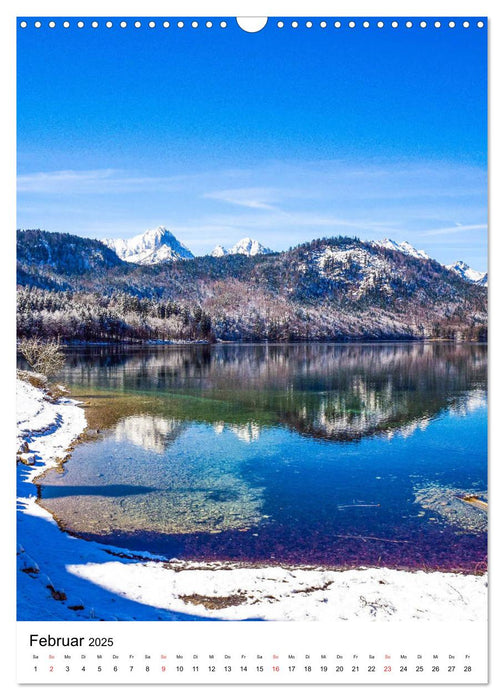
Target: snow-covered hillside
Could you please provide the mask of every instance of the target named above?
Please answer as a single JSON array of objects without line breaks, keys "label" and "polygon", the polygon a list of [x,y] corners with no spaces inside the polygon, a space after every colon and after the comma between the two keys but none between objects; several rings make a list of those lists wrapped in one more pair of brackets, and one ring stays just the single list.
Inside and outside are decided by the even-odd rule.
[{"label": "snow-covered hillside", "polygon": [[[70,248],[65,250],[65,235],[32,231],[18,233],[18,334],[29,336],[36,332],[42,336],[95,341],[129,339],[206,341],[221,340],[323,340],[367,338],[374,339],[442,337],[484,341],[486,337],[487,303],[486,288],[464,280],[432,259],[422,259],[350,237],[317,239],[284,252],[267,255],[234,255],[170,261],[157,265],[132,265],[124,262],[101,242],[93,241],[93,247],[115,259],[99,267],[96,259],[85,274],[75,274],[74,269],[82,270],[90,255],[89,245],[81,246],[86,260],[80,261],[74,237],[68,236]],[[119,297],[110,292],[116,289],[122,293]],[[66,290],[73,292],[70,304]],[[149,305],[138,303],[148,298]]]}]

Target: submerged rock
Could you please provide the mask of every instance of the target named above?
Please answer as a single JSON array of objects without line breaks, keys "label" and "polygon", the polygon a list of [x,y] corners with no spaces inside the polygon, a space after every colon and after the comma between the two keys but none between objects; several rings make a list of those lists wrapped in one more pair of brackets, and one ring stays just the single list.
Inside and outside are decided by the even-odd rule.
[{"label": "submerged rock", "polygon": [[[460,489],[456,489],[452,487],[444,487],[437,484],[429,484],[415,490],[415,501],[422,509],[432,511],[446,519],[452,525],[469,532],[479,533],[487,531],[487,511],[483,508],[476,508],[473,503],[474,499],[481,504],[487,496],[486,492],[472,492],[468,495],[462,493]],[[421,511],[418,516],[425,514]]]}]

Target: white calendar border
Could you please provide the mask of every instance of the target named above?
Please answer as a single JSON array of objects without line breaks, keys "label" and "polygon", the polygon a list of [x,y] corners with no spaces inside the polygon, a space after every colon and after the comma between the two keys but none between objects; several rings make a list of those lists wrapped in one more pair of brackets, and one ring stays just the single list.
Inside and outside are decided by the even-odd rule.
[{"label": "white calendar border", "polygon": [[[393,1],[343,2],[284,0],[195,1],[125,0],[96,0],[65,2],[61,0],[8,0],[1,9],[0,35],[3,99],[1,139],[4,158],[2,168],[2,191],[7,195],[2,208],[2,247],[8,246],[8,254],[2,261],[2,298],[8,302],[8,337],[11,347],[2,348],[2,359],[9,366],[15,367],[14,339],[15,335],[14,293],[15,285],[15,244],[8,236],[15,230],[15,115],[14,111],[15,79],[15,16],[83,15],[174,16],[355,16],[486,16],[490,18],[490,63],[489,84],[491,101],[490,218],[490,316],[491,320],[490,391],[490,436],[496,436],[491,442],[490,461],[490,500],[496,502],[495,513],[491,508],[490,545],[490,684],[486,686],[427,687],[419,686],[345,686],[341,689],[333,686],[312,686],[308,691],[324,698],[344,693],[343,697],[360,697],[361,693],[373,693],[373,698],[390,697],[390,692],[398,695],[422,693],[464,696],[468,694],[502,691],[504,665],[497,655],[504,621],[503,595],[498,595],[504,584],[504,574],[499,549],[500,532],[504,532],[497,494],[504,493],[501,452],[496,443],[503,413],[498,404],[499,392],[504,390],[503,371],[492,348],[504,340],[499,324],[499,301],[504,298],[504,279],[497,276],[497,263],[504,258],[504,217],[501,191],[504,185],[504,165],[503,130],[497,126],[504,123],[503,95],[500,86],[504,61],[504,10],[501,3],[475,0],[409,2]],[[13,506],[15,489],[13,460],[14,428],[11,415],[14,398],[14,372],[3,394],[10,396],[9,405],[0,407],[2,431],[3,467],[7,476],[2,510],[4,537],[4,555],[9,572],[8,590],[3,589],[4,619],[8,621],[2,628],[1,641],[3,668],[2,685],[12,697],[67,697],[70,692],[73,697],[104,696],[112,690],[98,686],[17,686],[15,682],[14,641],[16,632],[14,558],[15,527]],[[251,697],[257,693],[267,693],[266,687],[240,686],[205,687],[206,697]],[[273,690],[282,697],[306,697],[307,686],[283,686]],[[171,686],[150,686],[147,693],[164,698],[176,691]],[[140,686],[120,686],[121,698],[137,698]],[[177,698],[191,694],[194,686],[176,686]]]}]

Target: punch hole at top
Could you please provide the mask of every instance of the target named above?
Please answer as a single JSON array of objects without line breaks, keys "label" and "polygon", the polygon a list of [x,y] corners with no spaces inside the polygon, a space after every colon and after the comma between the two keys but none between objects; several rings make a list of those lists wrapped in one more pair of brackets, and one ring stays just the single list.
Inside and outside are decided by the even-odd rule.
[{"label": "punch hole at top", "polygon": [[266,25],[268,21],[268,17],[237,17],[236,21],[239,27],[244,31],[251,33],[256,33],[262,30]]}]

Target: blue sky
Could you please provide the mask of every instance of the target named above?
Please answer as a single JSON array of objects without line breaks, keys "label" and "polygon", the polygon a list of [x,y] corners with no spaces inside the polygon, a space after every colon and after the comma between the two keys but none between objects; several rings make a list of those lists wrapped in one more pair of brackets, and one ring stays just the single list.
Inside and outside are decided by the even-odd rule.
[{"label": "blue sky", "polygon": [[446,264],[461,258],[477,269],[486,269],[486,28],[463,27],[460,18],[453,29],[443,17],[441,28],[416,26],[378,29],[373,19],[370,27],[304,27],[279,29],[272,19],[259,34],[244,33],[231,18],[226,28],[190,27],[147,27],[148,19],[142,19],[142,27],[121,29],[117,18],[109,30],[101,18],[98,28],[73,26],[35,29],[32,20],[18,32],[18,227],[68,232],[93,237],[129,237],[163,224],[196,254],[208,252],[218,243],[229,245],[245,235],[255,238],[277,251],[316,237],[350,233],[366,239],[405,239]]}]

